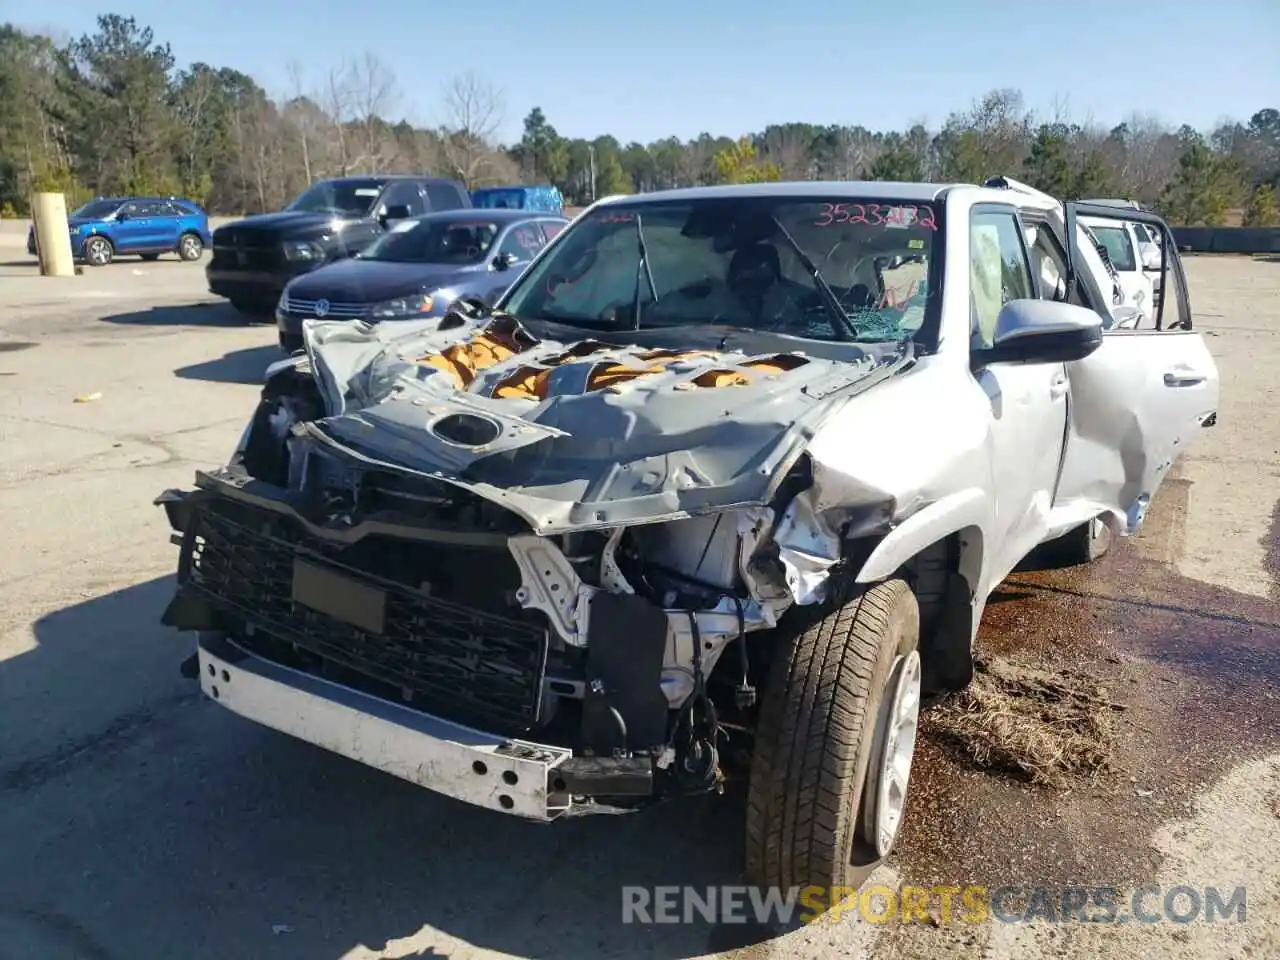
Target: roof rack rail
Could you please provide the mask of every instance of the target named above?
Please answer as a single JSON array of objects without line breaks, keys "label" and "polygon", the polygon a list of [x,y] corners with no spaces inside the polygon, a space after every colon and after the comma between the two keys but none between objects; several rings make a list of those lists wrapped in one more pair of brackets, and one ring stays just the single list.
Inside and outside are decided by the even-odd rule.
[{"label": "roof rack rail", "polygon": [[1026,195],[1044,199],[1056,204],[1062,202],[1060,199],[1013,178],[1002,175],[988,178],[982,184],[986,188],[1007,189]]},{"label": "roof rack rail", "polygon": [[1145,209],[1141,203],[1135,200],[1120,198],[1088,198],[1081,202],[1102,206],[1110,206],[1141,211]]}]

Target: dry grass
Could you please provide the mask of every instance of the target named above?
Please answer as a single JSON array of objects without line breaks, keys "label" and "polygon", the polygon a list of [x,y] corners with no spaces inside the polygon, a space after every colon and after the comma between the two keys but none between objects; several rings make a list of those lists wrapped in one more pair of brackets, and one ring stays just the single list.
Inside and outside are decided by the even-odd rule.
[{"label": "dry grass", "polygon": [[1113,713],[1121,708],[1109,699],[1093,678],[1072,671],[1055,672],[999,659],[979,660],[972,683],[928,712],[928,727],[980,769],[1011,773],[1034,783],[1062,786],[1071,778],[1091,778],[1112,768]]}]

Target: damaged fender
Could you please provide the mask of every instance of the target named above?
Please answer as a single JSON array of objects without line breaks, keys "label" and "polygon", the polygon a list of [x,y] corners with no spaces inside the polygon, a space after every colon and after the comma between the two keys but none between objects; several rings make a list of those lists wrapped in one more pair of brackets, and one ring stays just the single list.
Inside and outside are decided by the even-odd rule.
[{"label": "damaged fender", "polygon": [[967,539],[966,548],[976,550],[976,567],[971,571],[975,579],[981,567],[982,549],[982,529],[989,529],[993,519],[989,496],[982,489],[970,488],[949,495],[925,507],[889,531],[880,541],[858,571],[856,581],[864,583],[875,582],[889,577],[905,563],[931,545],[955,533],[964,531]]}]

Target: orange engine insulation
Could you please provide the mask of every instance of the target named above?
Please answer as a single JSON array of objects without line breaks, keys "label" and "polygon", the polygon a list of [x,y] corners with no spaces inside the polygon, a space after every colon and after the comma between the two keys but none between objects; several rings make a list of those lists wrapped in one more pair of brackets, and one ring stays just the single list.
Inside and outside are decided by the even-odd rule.
[{"label": "orange engine insulation", "polygon": [[[527,341],[516,332],[496,331],[492,329],[438,353],[419,358],[417,362],[433,367],[450,376],[458,389],[466,389],[481,372],[503,362],[535,345],[536,341]],[[593,354],[609,349],[608,345],[594,341],[585,341],[537,365],[522,365],[494,386],[493,397],[546,400],[550,375],[554,369],[568,362],[585,360]],[[638,360],[651,361],[641,368],[612,363],[596,363],[587,378],[586,389],[591,392],[667,371],[675,363],[700,358],[715,358],[715,353],[703,351],[654,350],[637,354]],[[801,356],[777,355],[745,362],[733,368],[716,368],[702,373],[692,381],[696,386],[708,388],[746,385],[751,381],[746,369],[763,375],[773,375],[797,368],[808,362]]]},{"label": "orange engine insulation", "polygon": [[471,339],[454,345],[439,353],[418,358],[417,362],[440,370],[451,377],[458,389],[466,389],[480,372],[505,361],[516,354],[529,349],[538,342],[534,339],[520,335],[520,331],[499,330],[491,328]]}]

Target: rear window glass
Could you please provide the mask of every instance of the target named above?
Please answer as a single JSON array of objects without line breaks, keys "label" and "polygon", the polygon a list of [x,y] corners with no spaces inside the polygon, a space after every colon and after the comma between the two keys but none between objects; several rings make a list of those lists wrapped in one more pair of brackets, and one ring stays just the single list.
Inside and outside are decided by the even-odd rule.
[{"label": "rear window glass", "polygon": [[457,188],[451,184],[427,183],[426,188],[429,202],[433,211],[458,209],[464,206],[462,199],[459,195]]},{"label": "rear window glass", "polygon": [[1136,270],[1136,261],[1134,249],[1128,233],[1123,227],[1093,226],[1093,232],[1101,243],[1106,249],[1113,264],[1118,271],[1127,272]]},{"label": "rear window glass", "polygon": [[525,207],[525,192],[517,189],[505,190],[492,189],[477,191],[473,194],[473,202],[476,207],[494,209],[521,209]]}]

